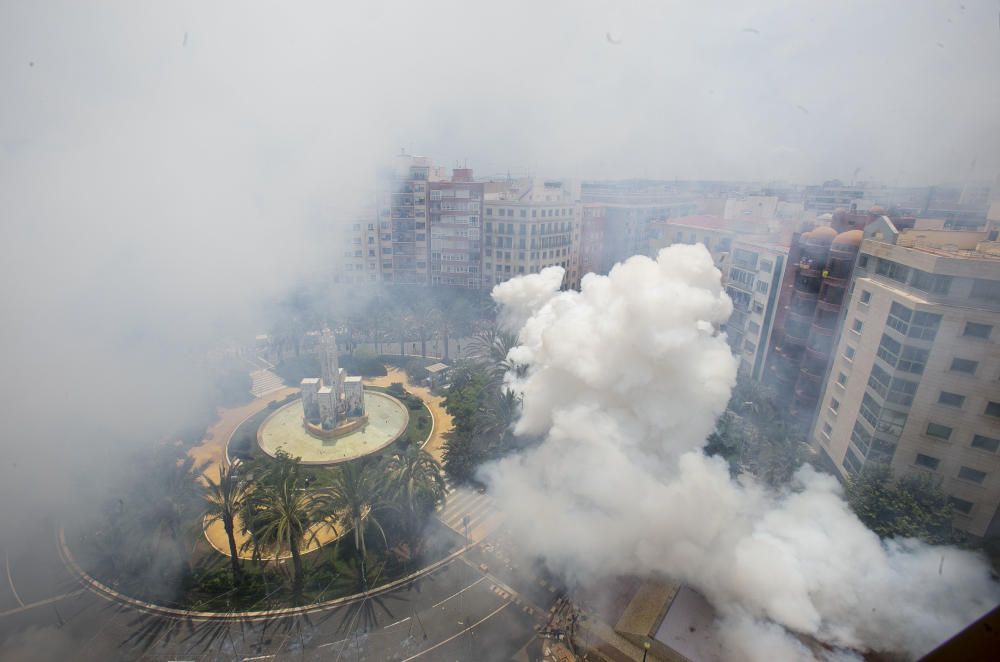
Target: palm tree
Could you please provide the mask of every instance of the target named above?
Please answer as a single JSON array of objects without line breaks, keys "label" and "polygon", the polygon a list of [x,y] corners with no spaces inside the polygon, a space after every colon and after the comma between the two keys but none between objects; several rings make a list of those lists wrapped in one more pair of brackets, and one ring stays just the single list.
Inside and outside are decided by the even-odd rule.
[{"label": "palm tree", "polygon": [[354,546],[358,557],[359,578],[367,585],[365,566],[367,555],[366,528],[372,524],[381,534],[384,542],[387,538],[376,514],[386,507],[384,475],[382,465],[361,461],[342,464],[326,492],[328,497],[327,506],[327,518],[343,530],[352,529]]},{"label": "palm tree", "polygon": [[297,470],[284,474],[284,478],[276,483],[266,482],[255,490],[251,498],[253,513],[254,536],[244,544],[244,549],[252,546],[269,545],[273,547],[275,560],[284,548],[291,554],[293,565],[292,595],[301,596],[304,580],[301,556],[301,550],[316,539],[315,525],[322,521],[327,510],[327,498],[322,493],[306,490],[301,475]]},{"label": "palm tree", "polygon": [[487,457],[498,457],[504,454],[510,447],[513,440],[513,426],[520,413],[522,398],[512,390],[507,388],[488,399],[480,408],[476,421],[476,436],[482,440]]},{"label": "palm tree", "polygon": [[491,375],[491,382],[495,388],[499,388],[505,375],[510,372],[520,375],[524,373],[524,367],[515,363],[508,358],[508,353],[519,343],[516,334],[495,329],[491,329],[476,334],[473,338],[471,348],[473,360],[488,367]]},{"label": "palm tree", "polygon": [[235,518],[242,508],[249,491],[249,485],[239,479],[239,460],[231,463],[228,468],[219,467],[219,482],[213,482],[210,477],[205,476],[206,488],[203,496],[206,506],[206,513],[209,523],[221,519],[228,538],[234,585],[239,586],[242,580],[242,574],[235,537]]},{"label": "palm tree", "polygon": [[409,446],[404,450],[398,451],[389,458],[385,466],[391,498],[403,514],[406,537],[412,549],[417,541],[427,515],[438,505],[444,503],[446,496],[446,486],[441,465],[428,453],[416,446]]}]

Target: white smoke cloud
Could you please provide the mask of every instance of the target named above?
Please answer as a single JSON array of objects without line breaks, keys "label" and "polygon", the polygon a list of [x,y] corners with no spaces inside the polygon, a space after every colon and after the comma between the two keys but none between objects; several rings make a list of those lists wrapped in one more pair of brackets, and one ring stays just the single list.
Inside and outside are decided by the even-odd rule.
[{"label": "white smoke cloud", "polygon": [[725,462],[700,452],[717,416],[723,411],[736,376],[736,363],[723,336],[713,331],[732,311],[708,252],[702,246],[672,246],[655,259],[633,257],[604,276],[588,275],[580,292],[555,292],[559,282],[549,270],[499,285],[493,292],[513,320],[525,320],[511,358],[528,366],[525,376],[510,382],[524,397],[524,409],[515,432],[545,437],[540,446],[485,468],[484,474],[514,533],[556,569],[579,582],[621,573],[662,574],[691,585],[709,598],[720,614],[720,639],[733,659],[811,659],[812,653],[792,633],[807,635],[836,648],[924,653],[999,602],[1000,594],[984,562],[969,552],[908,541],[882,542],[851,513],[836,480],[804,467],[787,490],[777,495],[750,478],[731,479]]}]

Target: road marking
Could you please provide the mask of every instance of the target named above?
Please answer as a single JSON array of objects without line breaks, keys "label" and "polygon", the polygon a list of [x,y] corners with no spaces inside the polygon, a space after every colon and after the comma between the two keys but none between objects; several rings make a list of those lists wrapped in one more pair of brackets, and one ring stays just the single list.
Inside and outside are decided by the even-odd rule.
[{"label": "road marking", "polygon": [[408,662],[436,649],[468,632],[495,615],[510,605],[510,602],[506,602],[498,608],[480,620],[452,636],[410,657],[404,659],[402,662]]},{"label": "road marking", "polygon": [[345,642],[350,638],[346,638],[335,642],[327,643],[319,645],[318,648],[328,647],[329,646],[334,646]]},{"label": "road marking", "polygon": [[384,629],[387,629],[405,622],[410,620],[411,618],[412,617],[407,617],[388,625],[384,626],[383,630]]},{"label": "road marking", "polygon": [[21,613],[30,609],[60,601],[66,598],[75,596],[87,590],[82,588],[75,591],[25,605],[21,607],[8,610],[0,613],[0,617]]},{"label": "road marking", "polygon": [[8,580],[14,596],[16,600],[21,607],[25,607],[26,606],[19,596],[13,583],[10,569],[9,560],[9,555],[5,554],[5,558],[6,572]]},{"label": "road marking", "polygon": [[249,657],[243,658],[242,662],[251,662],[257,660],[272,659],[276,657],[276,655],[260,655],[262,656]]},{"label": "road marking", "polygon": [[446,598],[435,604],[430,608],[433,609],[473,587],[486,579],[486,576],[480,578],[468,586],[460,590],[454,594]]}]

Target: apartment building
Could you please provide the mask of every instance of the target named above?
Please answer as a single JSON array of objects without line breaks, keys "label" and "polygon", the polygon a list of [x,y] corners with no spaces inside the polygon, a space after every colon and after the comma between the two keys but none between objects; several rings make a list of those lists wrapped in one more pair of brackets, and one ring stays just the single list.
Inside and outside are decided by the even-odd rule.
[{"label": "apartment building", "polygon": [[588,273],[602,274],[604,261],[604,235],[606,227],[606,207],[599,203],[583,203],[581,207],[581,220],[579,248],[579,274],[580,278]]},{"label": "apartment building", "polygon": [[484,184],[474,182],[472,169],[460,168],[454,170],[450,181],[433,181],[428,183],[429,196],[428,215],[430,238],[429,250],[430,284],[470,288],[482,287],[482,218],[484,198]]},{"label": "apartment building", "polygon": [[976,536],[1000,534],[1000,388],[1000,248],[991,226],[982,232],[911,229],[901,230],[885,215],[866,227],[850,286],[851,292],[834,350],[832,363],[823,380],[820,404],[811,432],[813,443],[844,478],[858,472],[866,463],[889,463],[897,475],[909,472],[925,472],[939,478],[956,511],[956,526]]},{"label": "apartment building", "polygon": [[727,293],[733,302],[734,310],[725,327],[729,343],[740,362],[740,373],[754,380],[760,379],[769,352],[772,346],[771,337],[775,325],[776,303],[780,294],[788,260],[789,248],[778,244],[737,239],[732,245],[732,250],[725,279]]},{"label": "apartment building", "polygon": [[579,205],[571,187],[564,182],[537,178],[522,178],[510,182],[503,190],[485,193],[483,224],[483,287],[488,288],[519,275],[536,273],[549,266],[562,266],[566,271],[564,286],[579,282]]},{"label": "apartment building", "polygon": [[395,157],[395,163],[380,172],[377,184],[378,232],[377,250],[380,260],[379,270],[383,281],[392,284],[427,284],[429,280],[428,255],[428,186],[430,181],[442,178],[429,159],[404,153]]},{"label": "apartment building", "polygon": [[378,227],[373,210],[355,220],[351,219],[344,221],[343,216],[339,216],[328,225],[330,243],[337,248],[330,263],[332,282],[337,283],[375,283],[380,281],[380,258],[378,252]]},{"label": "apartment building", "polygon": [[703,244],[709,251],[717,267],[723,270],[725,259],[731,250],[733,241],[737,234],[735,228],[721,217],[708,215],[696,215],[654,220],[650,223],[647,238],[647,254],[654,257],[662,248],[675,244]]}]

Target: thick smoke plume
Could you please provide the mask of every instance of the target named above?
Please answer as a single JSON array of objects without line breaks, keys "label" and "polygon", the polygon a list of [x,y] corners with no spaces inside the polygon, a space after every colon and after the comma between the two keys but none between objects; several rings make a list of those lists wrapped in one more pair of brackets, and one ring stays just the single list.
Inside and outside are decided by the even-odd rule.
[{"label": "thick smoke plume", "polygon": [[553,567],[578,582],[621,573],[661,574],[693,586],[707,597],[720,613],[719,632],[728,659],[812,659],[812,653],[793,634],[807,635],[835,648],[923,654],[998,603],[1000,593],[982,559],[968,552],[906,540],[882,542],[850,512],[836,480],[803,467],[786,490],[776,494],[748,476],[733,480],[723,460],[704,456],[701,449],[735,382],[737,364],[717,327],[733,310],[708,253],[702,246],[677,246],[662,250],[656,260],[634,256],[605,276],[587,275],[579,292],[558,292],[559,275],[549,270],[501,284],[493,294],[519,326],[520,344],[509,357],[528,367],[523,378],[510,377],[512,387],[524,396],[523,414],[514,431],[545,438],[539,446],[488,467],[484,473],[515,534]]}]

